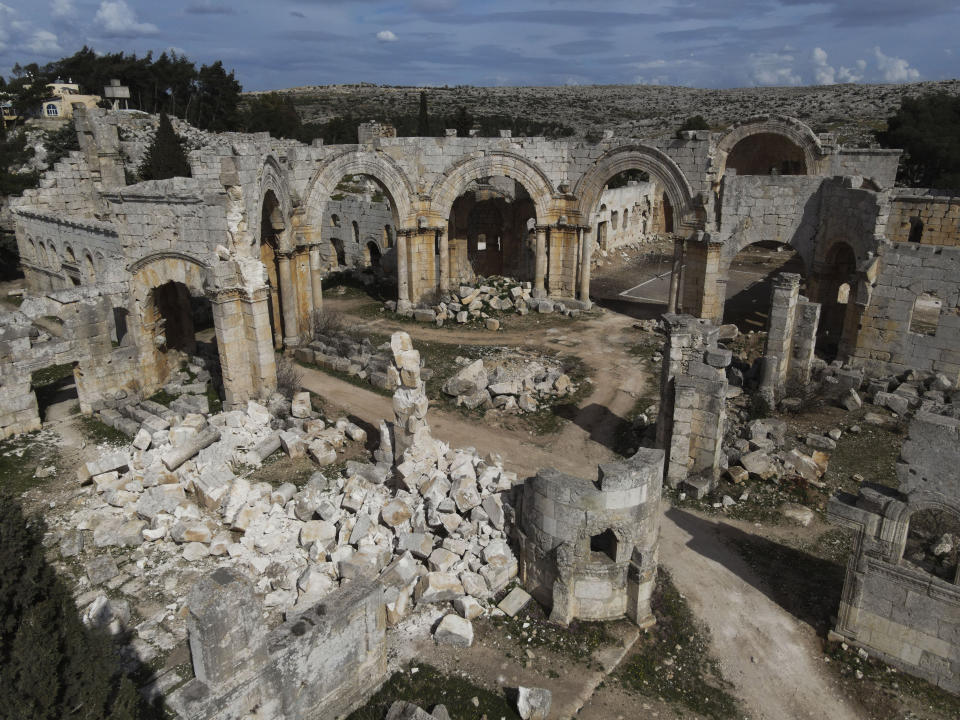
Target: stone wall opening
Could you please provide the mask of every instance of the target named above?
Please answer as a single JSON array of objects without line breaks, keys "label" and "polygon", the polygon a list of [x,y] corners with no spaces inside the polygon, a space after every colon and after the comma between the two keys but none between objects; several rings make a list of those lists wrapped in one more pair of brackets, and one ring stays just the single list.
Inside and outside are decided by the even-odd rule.
[{"label": "stone wall opening", "polygon": [[526,188],[519,182],[504,176],[492,176],[471,182],[466,189],[454,202],[448,221],[448,237],[452,282],[471,283],[479,276],[504,275],[523,281],[534,280],[536,252],[535,224],[537,219],[535,205]]},{"label": "stone wall opening", "polygon": [[[322,263],[325,268],[335,271],[342,267],[385,269],[389,265],[391,270],[395,267],[394,248],[394,229],[399,223],[394,203],[386,187],[375,177],[361,173],[344,174],[337,183],[325,207],[324,235],[330,242],[321,246]],[[376,246],[376,254],[370,251],[371,244]],[[389,254],[389,262],[384,262]]]},{"label": "stone wall opening", "polygon": [[268,284],[270,291],[270,323],[275,349],[282,349],[285,330],[280,283],[279,257],[281,238],[285,225],[278,200],[272,191],[268,191],[264,198],[261,221],[260,259],[266,268]]},{"label": "stone wall opening", "polygon": [[931,293],[921,293],[914,302],[910,323],[910,332],[921,335],[932,336],[936,335],[942,308],[942,301]]},{"label": "stone wall opening", "polygon": [[69,413],[75,404],[79,402],[78,392],[74,372],[76,363],[68,363],[61,365],[54,365],[34,371],[31,375],[31,388],[36,398],[39,417],[44,423],[64,417]]},{"label": "stone wall opening", "polygon": [[376,243],[372,241],[368,241],[365,248],[365,262],[367,266],[377,269],[381,267],[381,252]]},{"label": "stone wall opening", "polygon": [[910,567],[918,568],[948,582],[956,583],[958,579],[958,552],[960,552],[960,516],[943,509],[932,508],[915,511],[910,517],[907,536],[901,562]]},{"label": "stone wall opening", "polygon": [[743,138],[730,150],[726,162],[726,169],[735,169],[738,175],[806,175],[807,171],[804,150],[786,136],[776,133],[756,133]]},{"label": "stone wall opening", "polygon": [[856,317],[851,317],[852,308],[850,302],[851,288],[855,287],[856,260],[853,248],[847,242],[837,242],[828,251],[824,265],[817,277],[817,297],[811,298],[821,304],[821,315],[817,338],[817,351],[824,357],[832,360],[837,357],[848,323],[857,323]]},{"label": "stone wall opening", "polygon": [[734,324],[743,332],[765,330],[769,315],[773,277],[782,272],[794,273],[806,277],[804,263],[797,252],[788,245],[772,241],[762,241],[747,246],[738,252],[732,261],[727,272],[726,301],[724,305],[723,324]]},{"label": "stone wall opening", "polygon": [[612,562],[617,562],[617,557],[618,543],[616,535],[610,528],[603,532],[590,537],[590,550],[593,562],[608,560]]}]

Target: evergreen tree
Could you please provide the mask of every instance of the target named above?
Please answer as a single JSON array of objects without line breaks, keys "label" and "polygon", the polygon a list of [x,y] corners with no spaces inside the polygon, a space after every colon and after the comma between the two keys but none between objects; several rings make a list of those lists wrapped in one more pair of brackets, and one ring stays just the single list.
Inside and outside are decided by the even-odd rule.
[{"label": "evergreen tree", "polygon": [[152,709],[144,705],[130,680],[118,673],[109,638],[85,627],[78,614],[71,594],[44,557],[42,522],[28,523],[18,503],[11,497],[0,494],[0,716],[28,720],[100,720],[104,718],[131,720],[154,715]]},{"label": "evergreen tree", "polygon": [[139,175],[142,180],[157,180],[175,177],[191,177],[191,172],[182,140],[175,132],[166,113],[161,113],[158,128],[154,138],[139,169]]},{"label": "evergreen tree", "polygon": [[427,137],[431,135],[430,130],[429,118],[427,104],[426,92],[420,92],[420,102],[417,132],[417,136],[422,137]]},{"label": "evergreen tree", "polygon": [[451,127],[456,129],[457,133],[457,137],[470,137],[470,132],[473,128],[473,118],[468,112],[465,106],[460,106],[457,114],[452,119],[452,123]]},{"label": "evergreen tree", "polygon": [[960,191],[960,98],[940,92],[913,98],[905,98],[896,114],[888,119],[886,131],[876,133],[881,146],[904,149],[904,154],[900,163],[898,181],[908,186]]},{"label": "evergreen tree", "polygon": [[268,131],[273,138],[301,139],[303,132],[302,123],[294,105],[289,97],[285,97],[277,93],[269,93],[255,97],[249,103],[245,120],[245,128],[247,132],[255,132]]}]

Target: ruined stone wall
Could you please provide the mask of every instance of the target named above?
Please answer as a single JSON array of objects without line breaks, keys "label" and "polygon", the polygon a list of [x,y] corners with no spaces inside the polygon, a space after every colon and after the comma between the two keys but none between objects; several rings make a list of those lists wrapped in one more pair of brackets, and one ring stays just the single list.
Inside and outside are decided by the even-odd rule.
[{"label": "ruined stone wall", "polygon": [[[337,266],[337,257],[332,239],[337,238],[342,244],[345,257],[345,265],[349,267],[367,267],[372,265],[368,243],[373,242],[378,248],[383,265],[395,266],[395,237],[396,229],[393,211],[387,201],[375,202],[365,197],[347,196],[342,199],[328,202],[323,222],[324,232],[327,242],[321,243],[320,250],[325,266],[335,270]],[[353,227],[354,221],[358,225],[356,238]],[[389,234],[384,230],[389,227]]]},{"label": "ruined stone wall", "polygon": [[834,176],[859,176],[867,179],[876,185],[876,190],[884,190],[894,187],[901,151],[897,150],[870,148],[861,149],[855,148],[840,148],[833,154],[829,156],[830,160],[829,169],[826,174]]},{"label": "ruined stone wall", "polygon": [[223,568],[200,580],[187,598],[189,639],[195,678],[175,691],[166,702],[183,720],[208,720],[254,716],[293,720],[309,717],[337,718],[346,716],[380,686],[386,677],[386,625],[382,584],[358,580],[269,632],[264,628],[262,601],[256,596],[250,581],[237,572]]},{"label": "ruined stone wall", "polygon": [[544,469],[525,483],[519,514],[520,578],[525,587],[538,601],[551,608],[551,620],[567,624],[575,619],[602,620],[626,615],[641,625],[652,624],[652,614],[649,603],[656,571],[659,536],[659,506],[663,469],[663,451],[642,448],[629,461],[599,465],[597,481],[573,477],[552,469]]},{"label": "ruined stone wall", "polygon": [[[955,380],[960,376],[960,283],[960,248],[910,243],[896,243],[881,248],[879,273],[868,306],[864,309],[852,361],[870,374],[881,375],[900,372],[912,368],[943,373]],[[917,299],[924,292],[936,297],[942,303],[934,335],[912,332],[910,328]]]},{"label": "ruined stone wall", "polygon": [[772,282],[770,309],[767,326],[767,337],[763,355],[764,369],[760,390],[770,406],[774,407],[787,394],[803,396],[810,381],[820,314],[820,305],[799,294],[801,277],[793,273],[779,273]]},{"label": "ruined stone wall", "polygon": [[960,419],[920,413],[911,424],[898,466],[899,490],[865,484],[857,497],[841,493],[830,500],[827,512],[831,519],[858,532],[854,551],[849,561],[834,637],[864,648],[880,659],[953,692],[960,691],[960,578],[943,579],[903,559],[911,517],[916,511],[937,508],[960,518],[960,476],[954,471],[960,461]]},{"label": "ruined stone wall", "polygon": [[902,189],[891,198],[888,222],[886,226],[886,237],[893,242],[911,242],[942,246],[960,246],[960,195],[940,195],[933,192],[926,194],[919,190],[909,189]]},{"label": "ruined stone wall", "polygon": [[[591,224],[594,234],[601,249],[611,249],[620,245],[645,241],[655,230],[656,218],[662,211],[660,194],[662,193],[654,182],[632,182],[624,187],[605,190],[601,198],[600,209],[594,214]],[[606,228],[602,240],[598,227],[601,222],[606,222]]]}]

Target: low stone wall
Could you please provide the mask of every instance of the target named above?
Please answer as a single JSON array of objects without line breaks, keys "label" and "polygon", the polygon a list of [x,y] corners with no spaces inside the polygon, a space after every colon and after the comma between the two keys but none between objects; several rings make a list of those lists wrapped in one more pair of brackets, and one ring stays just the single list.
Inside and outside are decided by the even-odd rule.
[{"label": "low stone wall", "polygon": [[939,509],[960,519],[960,477],[955,470],[960,462],[960,419],[922,413],[913,420],[898,466],[900,490],[865,484],[857,497],[841,492],[829,501],[828,514],[833,521],[856,530],[855,548],[849,562],[834,636],[865,649],[886,662],[956,693],[960,689],[960,576],[945,580],[903,559],[912,515],[920,510]]},{"label": "low stone wall", "polygon": [[220,568],[198,582],[188,598],[188,628],[195,678],[166,698],[169,705],[182,718],[192,720],[247,717],[252,712],[258,717],[297,720],[307,717],[345,717],[386,679],[386,622],[380,583],[357,581],[311,609],[268,633],[262,622],[262,604],[257,600],[252,584],[239,572]]}]

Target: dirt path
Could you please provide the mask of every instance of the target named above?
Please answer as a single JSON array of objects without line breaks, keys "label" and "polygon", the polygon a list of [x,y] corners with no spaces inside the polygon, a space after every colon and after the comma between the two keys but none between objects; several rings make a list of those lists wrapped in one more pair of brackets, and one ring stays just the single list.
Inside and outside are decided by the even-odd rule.
[{"label": "dirt path", "polygon": [[[837,690],[834,682],[822,667],[814,632],[763,594],[760,582],[737,554],[724,544],[714,523],[664,506],[660,557],[698,617],[708,625],[712,634],[712,652],[752,717],[758,720],[803,720],[826,717],[847,720],[863,717]],[[574,351],[590,365],[594,387],[573,419],[556,435],[543,437],[503,431],[433,407],[427,416],[435,436],[455,446],[472,446],[483,452],[498,452],[507,467],[525,478],[546,465],[587,477],[594,475],[597,463],[615,457],[608,447],[612,430],[641,394],[650,393],[650,384],[658,381],[644,373],[627,349],[636,338],[631,319],[612,313],[607,313],[562,333],[581,341]],[[452,343],[509,344],[556,349],[557,330],[488,333],[392,323],[380,319],[363,324],[384,334],[402,328],[414,338]],[[316,371],[304,369],[304,386],[377,428],[380,419],[393,417],[391,399]]]}]

